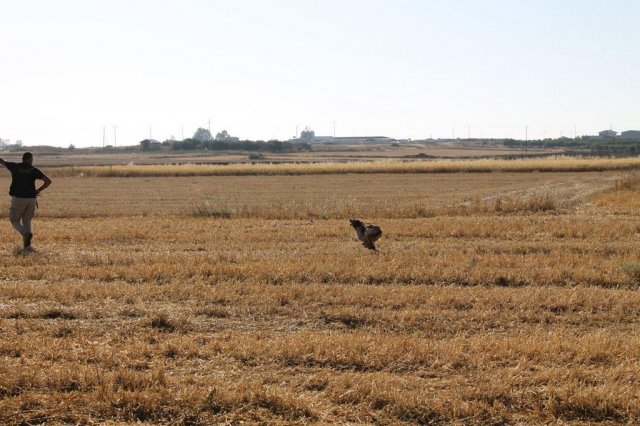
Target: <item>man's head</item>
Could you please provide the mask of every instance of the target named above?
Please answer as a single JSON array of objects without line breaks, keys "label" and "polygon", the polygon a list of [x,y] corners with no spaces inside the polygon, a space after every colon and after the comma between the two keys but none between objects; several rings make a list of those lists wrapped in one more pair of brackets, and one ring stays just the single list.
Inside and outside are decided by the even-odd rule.
[{"label": "man's head", "polygon": [[23,164],[24,163],[30,165],[33,163],[33,156],[31,152],[25,152],[22,157]]}]

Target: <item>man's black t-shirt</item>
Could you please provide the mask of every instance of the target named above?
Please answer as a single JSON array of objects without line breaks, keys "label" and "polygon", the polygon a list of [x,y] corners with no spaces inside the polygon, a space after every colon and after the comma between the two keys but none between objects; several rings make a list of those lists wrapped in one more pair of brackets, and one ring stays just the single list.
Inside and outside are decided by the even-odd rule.
[{"label": "man's black t-shirt", "polygon": [[35,198],[36,196],[35,180],[44,178],[44,174],[38,169],[25,163],[21,163],[5,162],[5,166],[12,173],[12,181],[9,194],[14,197],[21,198]]}]

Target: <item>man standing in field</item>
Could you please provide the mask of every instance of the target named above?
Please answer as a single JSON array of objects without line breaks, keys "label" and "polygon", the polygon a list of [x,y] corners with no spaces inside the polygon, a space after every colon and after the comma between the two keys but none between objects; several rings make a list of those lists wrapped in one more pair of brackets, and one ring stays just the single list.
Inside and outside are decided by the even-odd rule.
[{"label": "man standing in field", "polygon": [[[0,165],[3,165],[11,172],[12,180],[9,193],[12,198],[10,209],[10,220],[12,225],[22,236],[25,250],[29,250],[31,246],[31,242],[33,235],[31,231],[31,221],[34,216],[37,204],[37,196],[53,182],[38,169],[32,166],[33,160],[33,155],[29,152],[23,153],[22,163],[7,162],[0,157]],[[35,184],[35,180],[43,180],[44,184],[40,188],[36,189]]]}]

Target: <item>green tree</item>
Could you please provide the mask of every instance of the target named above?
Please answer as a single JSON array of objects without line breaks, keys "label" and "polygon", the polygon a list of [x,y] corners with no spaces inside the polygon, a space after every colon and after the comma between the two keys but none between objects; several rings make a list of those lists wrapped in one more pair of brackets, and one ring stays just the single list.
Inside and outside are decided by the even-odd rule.
[{"label": "green tree", "polygon": [[226,130],[222,130],[222,131],[216,134],[215,140],[218,141],[224,141],[229,139],[230,137],[230,136]]},{"label": "green tree", "polygon": [[209,130],[207,129],[202,128],[198,128],[195,133],[192,139],[202,142],[210,141],[213,140],[213,139]]}]

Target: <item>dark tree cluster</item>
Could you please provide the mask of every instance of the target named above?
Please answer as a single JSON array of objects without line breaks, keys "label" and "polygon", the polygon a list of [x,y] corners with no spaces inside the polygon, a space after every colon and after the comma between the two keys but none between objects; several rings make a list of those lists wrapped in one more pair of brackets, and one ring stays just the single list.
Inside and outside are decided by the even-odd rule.
[{"label": "dark tree cluster", "polygon": [[174,141],[172,144],[172,149],[177,150],[189,150],[206,149],[210,150],[223,151],[227,150],[232,151],[263,152],[283,153],[288,152],[303,152],[312,150],[311,145],[307,143],[295,143],[284,141],[275,140],[263,141],[252,141],[248,140],[238,141],[216,140],[207,140],[203,141],[192,138],[181,141]]}]

